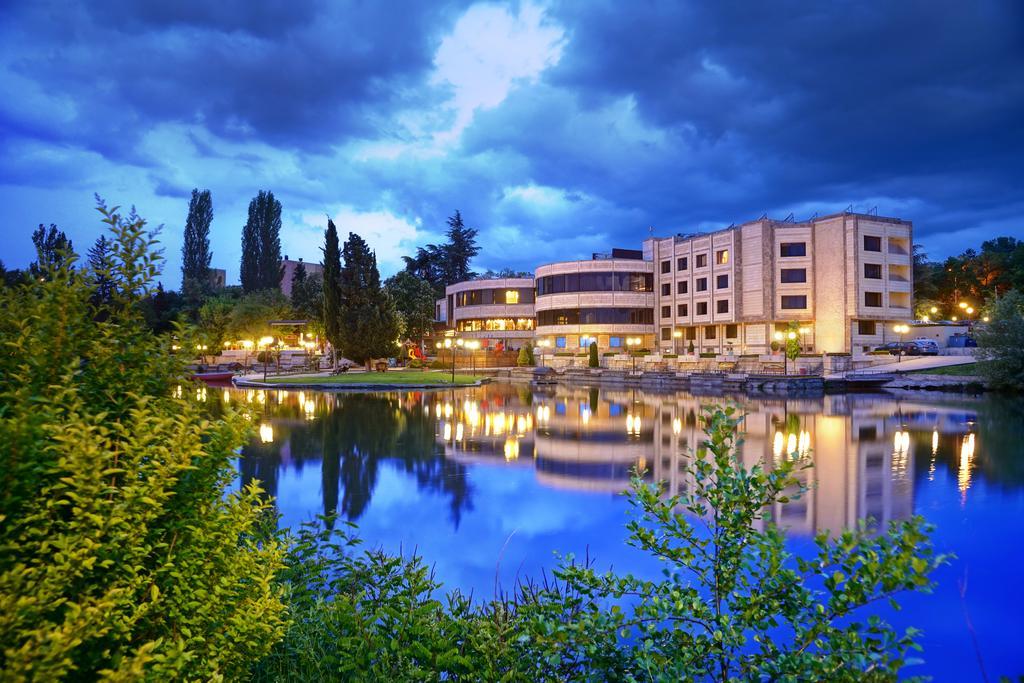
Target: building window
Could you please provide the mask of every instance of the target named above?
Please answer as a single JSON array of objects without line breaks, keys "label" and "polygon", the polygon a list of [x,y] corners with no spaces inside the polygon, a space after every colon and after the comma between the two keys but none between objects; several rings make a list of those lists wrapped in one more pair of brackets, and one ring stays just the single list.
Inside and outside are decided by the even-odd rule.
[{"label": "building window", "polygon": [[708,306],[707,302],[698,302],[696,305],[696,315],[701,316],[707,315],[708,311]]},{"label": "building window", "polygon": [[671,306],[662,306],[661,311],[661,318],[671,318]]},{"label": "building window", "polygon": [[882,307],[882,294],[879,292],[865,292],[865,307]]},{"label": "building window", "polygon": [[611,336],[609,339],[609,347],[614,348],[621,348],[622,344],[622,337],[616,336]]},{"label": "building window", "polygon": [[876,335],[876,321],[871,321],[862,320],[858,322],[858,334],[863,335]]},{"label": "building window", "polygon": [[701,292],[707,290],[707,278],[696,278],[696,291]]},{"label": "building window", "polygon": [[505,304],[518,304],[520,299],[518,290],[506,290],[505,295]]},{"label": "building window", "polygon": [[555,338],[555,344],[556,348],[566,348],[566,337],[560,336]]},{"label": "building window", "polygon": [[667,273],[671,272],[671,260],[665,260],[661,262],[661,273]]},{"label": "building window", "polygon": [[677,259],[677,270],[683,271],[687,270],[688,266],[688,257],[682,257]]},{"label": "building window", "polygon": [[863,239],[864,249],[866,251],[877,252],[881,252],[881,237],[865,235]]},{"label": "building window", "polygon": [[726,248],[725,250],[718,250],[716,253],[716,264],[720,265],[729,264],[729,252]]},{"label": "building window", "polygon": [[780,243],[780,257],[801,257],[806,256],[806,242],[789,242],[789,243]]},{"label": "building window", "polygon": [[686,337],[687,341],[691,341],[696,340],[697,334],[697,327],[691,327],[686,329]]},{"label": "building window", "polygon": [[717,275],[716,286],[717,289],[724,289],[728,288],[729,276],[725,274]]},{"label": "building window", "polygon": [[707,254],[700,254],[695,257],[695,268],[702,268],[707,266]]},{"label": "building window", "polygon": [[783,268],[780,272],[780,283],[805,283],[807,279],[806,269],[802,268]]},{"label": "building window", "polygon": [[781,309],[807,309],[807,295],[785,295],[781,297]]},{"label": "building window", "polygon": [[664,341],[671,341],[671,332],[672,332],[671,328],[661,328],[661,339]]},{"label": "building window", "polygon": [[661,296],[671,296],[671,283],[663,283],[661,287]]},{"label": "building window", "polygon": [[864,277],[868,279],[882,279],[882,268],[881,264],[876,264],[866,263],[864,266]]},{"label": "building window", "polygon": [[688,317],[688,304],[679,304],[677,307],[677,313],[679,317]]},{"label": "building window", "polygon": [[729,312],[729,302],[726,298],[726,300],[718,300],[716,303],[716,309],[718,314],[724,314]]},{"label": "building window", "polygon": [[678,281],[677,286],[677,294],[686,294],[688,291],[688,281]]},{"label": "building window", "polygon": [[716,339],[716,326],[705,326],[704,331],[704,338],[707,340],[712,340]]},{"label": "building window", "polygon": [[735,324],[725,325],[725,335],[727,339],[733,339],[738,338],[738,325]]}]

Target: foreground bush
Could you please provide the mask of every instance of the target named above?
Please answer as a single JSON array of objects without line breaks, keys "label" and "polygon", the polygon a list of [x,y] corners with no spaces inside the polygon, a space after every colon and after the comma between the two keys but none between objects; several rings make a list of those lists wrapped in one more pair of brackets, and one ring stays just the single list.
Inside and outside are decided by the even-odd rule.
[{"label": "foreground bush", "polygon": [[735,443],[738,419],[728,410],[707,414],[707,439],[688,467],[689,493],[665,500],[659,489],[635,478],[629,498],[639,513],[629,527],[631,545],[662,560],[665,576],[655,581],[595,571],[591,563],[566,559],[547,581],[519,585],[513,596],[475,604],[457,592],[445,595],[419,557],[392,557],[378,551],[359,552],[348,531],[327,532],[306,526],[294,539],[284,580],[293,617],[285,638],[254,671],[258,680],[586,680],[590,681],[893,680],[907,662],[917,632],[900,634],[876,617],[857,619],[860,609],[906,590],[929,591],[928,574],[945,559],[934,554],[921,519],[894,524],[877,536],[862,528],[836,537],[818,536],[815,558],[795,558],[786,551],[781,530],[762,517],[767,509],[802,493],[793,471],[802,464],[792,459],[772,466],[747,468],[736,458]]},{"label": "foreground bush", "polygon": [[[46,273],[43,280],[0,291],[0,571],[0,676],[3,680],[237,678],[281,636],[284,610],[274,578],[282,564],[283,548],[273,539],[256,540],[266,506],[255,489],[224,495],[234,474],[232,459],[247,430],[237,415],[212,423],[177,384],[182,373],[163,342],[148,332],[139,307],[159,269],[151,237],[135,213],[125,217],[100,205],[115,246],[108,272],[73,271],[70,262]],[[109,301],[96,304],[91,283],[103,278],[113,288]]]}]

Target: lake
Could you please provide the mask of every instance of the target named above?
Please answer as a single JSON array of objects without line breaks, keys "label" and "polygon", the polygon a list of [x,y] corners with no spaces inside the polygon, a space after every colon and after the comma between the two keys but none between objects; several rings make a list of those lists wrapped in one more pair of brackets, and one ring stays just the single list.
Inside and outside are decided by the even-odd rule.
[{"label": "lake", "polygon": [[1019,400],[996,397],[845,395],[792,399],[697,396],[626,389],[566,388],[532,391],[523,386],[498,383],[472,389],[370,393],[224,390],[221,400],[247,404],[260,424],[259,434],[244,448],[238,464],[242,483],[257,478],[274,498],[284,525],[294,525],[332,511],[357,524],[366,544],[421,553],[444,583],[483,598],[556,564],[555,552],[593,558],[599,567],[652,575],[658,565],[624,543],[630,507],[622,495],[633,467],[641,467],[676,493],[689,484],[679,469],[702,435],[697,424],[703,405],[732,402],[745,412],[741,456],[746,463],[767,462],[795,450],[807,453],[814,466],[801,472],[811,490],[803,497],[771,512],[788,530],[793,551],[804,552],[816,532],[849,527],[866,518],[882,524],[918,513],[934,524],[937,551],[956,553],[957,559],[934,576],[938,584],[933,595],[901,595],[902,611],[873,607],[899,628],[922,627],[925,664],[906,671],[952,681],[981,680],[978,649],[989,677],[1024,674],[1024,570],[1024,406]]}]

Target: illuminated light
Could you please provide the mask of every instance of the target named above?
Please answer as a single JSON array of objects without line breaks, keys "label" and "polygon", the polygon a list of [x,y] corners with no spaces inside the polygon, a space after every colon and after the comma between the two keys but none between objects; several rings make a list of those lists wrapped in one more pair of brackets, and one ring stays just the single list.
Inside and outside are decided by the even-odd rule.
[{"label": "illuminated light", "polygon": [[298,401],[300,405],[304,404],[306,399],[303,391],[298,392]]},{"label": "illuminated light", "polygon": [[989,316],[984,316],[982,319],[982,321],[986,323],[990,322],[990,320]]},{"label": "illuminated light", "polygon": [[516,417],[516,431],[520,434],[524,434],[526,430],[526,419],[524,415],[520,415]]},{"label": "illuminated light", "polygon": [[964,309],[968,308],[968,304],[965,302],[961,302],[958,304],[959,308]]},{"label": "illuminated light", "polygon": [[301,403],[304,407],[304,411],[307,419],[312,420],[315,416],[315,402],[311,399]]},{"label": "illuminated light", "polygon": [[955,322],[959,319],[958,318],[957,316],[951,316],[951,321]]},{"label": "illuminated light", "polygon": [[936,314],[938,313],[938,309],[936,306],[932,306],[930,309],[930,313],[932,314]]},{"label": "illuminated light", "polygon": [[261,391],[256,393],[256,398],[258,403],[263,403],[266,401],[266,397],[265,392]]},{"label": "illuminated light", "polygon": [[226,389],[224,389],[223,392],[222,396],[222,400],[224,404],[229,404],[230,402],[230,392]]},{"label": "illuminated light", "polygon": [[965,310],[968,315],[970,315],[974,313],[974,311],[973,307],[967,307]]},{"label": "illuminated light", "polygon": [[199,387],[196,391],[196,400],[204,403],[207,399],[207,389],[204,387]]},{"label": "illuminated light", "polygon": [[672,429],[673,433],[677,435],[681,433],[682,423],[679,418],[674,418],[672,424]]},{"label": "illuminated light", "polygon": [[937,453],[939,442],[939,434],[937,429],[932,431],[931,445],[932,455],[936,455]]},{"label": "illuminated light", "polygon": [[451,423],[445,421],[443,428],[443,438],[445,442],[451,440],[452,434],[452,428]]},{"label": "illuminated light", "polygon": [[[281,390],[280,393],[279,399],[282,400],[289,398],[289,394],[287,390]],[[300,404],[303,403],[303,399],[301,395],[299,400]]]},{"label": "illuminated light", "polygon": [[781,431],[776,431],[773,440],[773,453],[777,461],[782,456],[784,444],[784,436]]},{"label": "illuminated light", "polygon": [[176,385],[175,390],[174,388],[173,394],[175,398],[182,398],[183,393],[181,385]]},{"label": "illuminated light", "polygon": [[259,428],[259,435],[262,443],[272,443],[274,440],[274,433],[272,425],[268,423],[262,423]]},{"label": "illuminated light", "polygon": [[244,349],[248,350],[253,348],[254,344],[255,343],[251,340],[243,340],[239,343]]},{"label": "illuminated light", "polygon": [[520,448],[519,439],[510,435],[505,441],[504,446],[504,456],[507,462],[519,458]]},{"label": "illuminated light", "polygon": [[446,403],[444,407],[444,414],[445,418],[450,418],[453,413],[453,407],[451,403]]},{"label": "illuminated light", "polygon": [[462,441],[464,436],[464,423],[460,422],[456,425],[455,436],[455,441]]},{"label": "illuminated light", "polygon": [[797,448],[797,436],[793,433],[789,433],[787,439],[787,448],[786,453],[789,454],[796,452]]},{"label": "illuminated light", "polygon": [[588,408],[584,408],[581,412],[581,421],[584,426],[589,425],[590,418],[591,416],[591,412]]},{"label": "illuminated light", "polygon": [[423,409],[423,413],[426,417],[430,415],[430,408],[429,404],[424,404]]},{"label": "illuminated light", "polygon": [[[958,473],[958,487],[961,493],[965,495],[971,484],[972,474],[973,459],[975,452],[975,436],[972,432],[964,438],[961,445],[960,458]],[[962,496],[962,502],[966,499]]]},{"label": "illuminated light", "polygon": [[269,346],[274,342],[274,338],[270,336],[265,336],[259,339],[259,345],[264,346]]}]

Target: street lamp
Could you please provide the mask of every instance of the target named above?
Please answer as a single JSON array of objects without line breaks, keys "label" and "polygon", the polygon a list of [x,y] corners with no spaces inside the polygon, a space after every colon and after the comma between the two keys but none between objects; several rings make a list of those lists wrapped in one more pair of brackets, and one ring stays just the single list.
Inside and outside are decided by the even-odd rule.
[{"label": "street lamp", "polygon": [[[265,336],[261,338],[260,337],[257,348],[264,347],[269,351],[269,346],[274,342],[274,338],[270,336]],[[264,354],[263,365],[263,381],[266,382],[267,376],[267,356]]]},{"label": "street lamp", "polygon": [[683,334],[681,329],[675,329],[672,334],[673,338],[673,349],[676,354],[679,354],[679,344]]},{"label": "street lamp", "polygon": [[903,354],[903,335],[909,332],[909,326],[905,324],[898,324],[893,327],[894,332],[898,334],[900,339],[900,345],[898,351],[898,363],[900,362]]},{"label": "street lamp", "polygon": [[636,364],[636,356],[633,347],[638,347],[642,343],[642,339],[638,337],[627,337],[626,342],[628,348],[629,346],[630,353],[632,360],[632,370],[631,374],[635,374],[636,370],[635,366]]},{"label": "street lamp", "polygon": [[545,366],[545,349],[549,348],[552,343],[550,339],[538,339],[536,343],[538,348],[540,348],[541,352],[541,367]]},{"label": "street lamp", "polygon": [[475,378],[475,354],[474,352],[480,348],[480,342],[477,340],[470,340],[465,343],[465,347],[470,350],[471,364],[471,373]]}]

